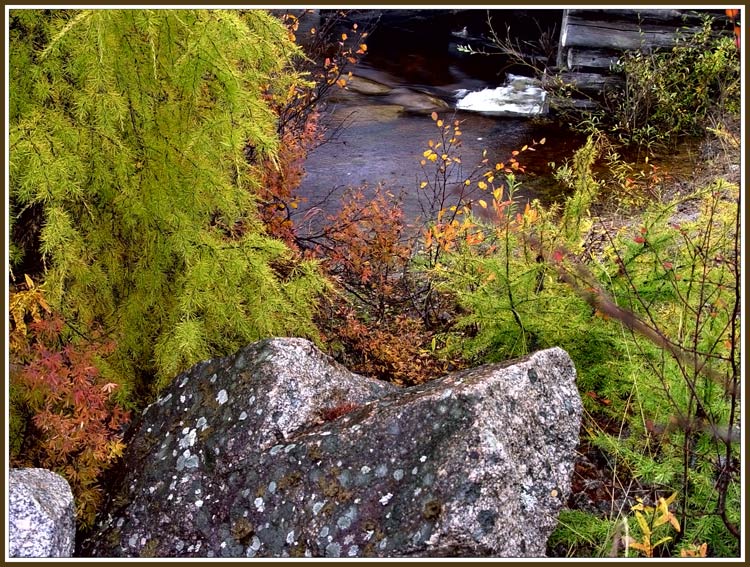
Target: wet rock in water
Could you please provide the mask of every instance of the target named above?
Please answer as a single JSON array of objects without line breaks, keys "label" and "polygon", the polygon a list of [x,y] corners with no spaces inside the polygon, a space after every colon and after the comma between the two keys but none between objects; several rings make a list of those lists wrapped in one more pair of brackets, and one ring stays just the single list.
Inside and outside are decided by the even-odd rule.
[{"label": "wet rock in water", "polygon": [[354,75],[347,79],[344,89],[355,92],[360,94],[372,96],[385,95],[389,93],[393,90],[390,86],[368,79],[355,75]]},{"label": "wet rock in water", "polygon": [[38,468],[26,468],[9,470],[8,501],[9,557],[32,558],[71,557],[74,549],[75,533],[73,496],[69,484],[64,478],[49,470]]},{"label": "wet rock in water", "polygon": [[406,89],[393,90],[396,91],[389,95],[387,99],[389,103],[404,106],[404,111],[417,114],[429,114],[434,111],[440,112],[451,108],[449,104],[443,100],[427,94],[410,91]]},{"label": "wet rock in water", "polygon": [[553,348],[510,363],[491,365],[451,374],[405,390],[351,373],[302,339],[271,339],[248,346],[234,356],[204,362],[177,378],[162,398],[145,410],[123,459],[123,477],[96,533],[84,545],[87,554],[98,556],[295,557],[540,556],[569,492],[581,415],[573,364],[564,350]]}]

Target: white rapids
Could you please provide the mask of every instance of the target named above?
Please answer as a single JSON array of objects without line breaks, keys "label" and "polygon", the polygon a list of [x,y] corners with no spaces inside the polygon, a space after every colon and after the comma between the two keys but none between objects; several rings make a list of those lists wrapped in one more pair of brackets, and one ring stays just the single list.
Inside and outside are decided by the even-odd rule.
[{"label": "white rapids", "polygon": [[464,89],[455,92],[456,96],[459,100],[456,105],[458,109],[496,116],[525,117],[547,114],[548,108],[547,94],[536,79],[527,77],[509,74],[505,85],[492,89],[488,88],[478,91],[469,92]]}]

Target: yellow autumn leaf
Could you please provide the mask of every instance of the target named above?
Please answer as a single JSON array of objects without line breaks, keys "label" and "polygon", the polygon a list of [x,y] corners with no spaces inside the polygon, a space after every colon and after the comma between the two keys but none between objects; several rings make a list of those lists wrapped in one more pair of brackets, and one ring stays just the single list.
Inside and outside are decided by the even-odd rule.
[{"label": "yellow autumn leaf", "polygon": [[434,110],[431,114],[431,117],[433,121],[436,121],[438,119],[438,115],[436,111],[435,113]]},{"label": "yellow autumn leaf", "polygon": [[348,39],[348,35],[346,33],[342,33],[341,35],[341,39],[344,41],[346,41]]},{"label": "yellow autumn leaf", "polygon": [[428,182],[424,181],[423,180],[420,184],[420,188],[423,188],[427,186],[428,184]]},{"label": "yellow autumn leaf", "polygon": [[641,551],[649,556],[652,552],[652,550],[650,546],[646,546],[636,541],[630,541],[629,543],[629,547],[633,549],[635,549]]},{"label": "yellow autumn leaf", "polygon": [[542,138],[538,143],[541,145],[544,145],[546,141],[546,138]]},{"label": "yellow autumn leaf", "polygon": [[[637,522],[642,532],[646,537],[650,537],[652,532],[650,527],[643,514],[636,510],[635,514]],[[631,508],[634,509],[635,507]]]},{"label": "yellow autumn leaf", "polygon": [[672,537],[668,536],[666,536],[651,544],[652,549],[664,543],[668,542],[672,540]]},{"label": "yellow autumn leaf", "polygon": [[477,184],[480,189],[482,190],[486,190],[488,186],[487,185],[484,181],[479,181]]},{"label": "yellow autumn leaf", "polygon": [[431,155],[427,156],[427,159],[434,162],[437,160],[437,154],[433,153]]},{"label": "yellow autumn leaf", "polygon": [[487,203],[483,199],[479,199],[478,202],[480,206],[484,209],[488,208],[487,207]]},{"label": "yellow autumn leaf", "polygon": [[434,153],[432,149],[430,149],[423,152],[423,157],[428,157]]},{"label": "yellow autumn leaf", "polygon": [[469,186],[471,184],[471,180],[470,179],[466,179],[464,183],[465,186]]},{"label": "yellow autumn leaf", "polygon": [[437,121],[436,123],[438,127],[442,127],[444,123],[442,119],[438,120]]}]

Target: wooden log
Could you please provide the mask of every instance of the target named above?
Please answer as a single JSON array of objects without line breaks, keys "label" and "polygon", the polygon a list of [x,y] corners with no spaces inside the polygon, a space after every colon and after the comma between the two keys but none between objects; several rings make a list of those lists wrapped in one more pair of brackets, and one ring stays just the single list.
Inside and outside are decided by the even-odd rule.
[{"label": "wooden log", "polygon": [[611,69],[617,62],[621,54],[610,50],[595,50],[579,48],[569,48],[567,52],[567,67],[571,70],[578,70],[582,68]]},{"label": "wooden log", "polygon": [[[706,11],[699,12],[686,10],[668,9],[567,9],[569,14],[583,20],[608,21],[619,21],[623,20],[648,24],[670,24],[675,27],[689,23],[698,24]],[[720,11],[716,11],[718,16]]]},{"label": "wooden log", "polygon": [[551,114],[572,110],[579,111],[592,111],[600,108],[600,104],[593,99],[581,98],[551,97],[549,105]]},{"label": "wooden log", "polygon": [[[566,27],[561,30],[560,44],[563,48],[568,47],[579,47],[627,50],[658,48],[668,48],[673,47],[678,36],[677,29],[673,27],[617,21],[596,21],[584,20],[568,14]],[[700,27],[686,27],[681,29],[681,34],[691,34],[700,31]]]},{"label": "wooden log", "polygon": [[622,77],[615,75],[607,75],[598,73],[576,72],[564,72],[551,76],[545,76],[542,81],[543,87],[552,87],[556,85],[556,81],[559,80],[577,90],[586,93],[600,93],[606,88],[611,88],[619,86],[623,84]]}]

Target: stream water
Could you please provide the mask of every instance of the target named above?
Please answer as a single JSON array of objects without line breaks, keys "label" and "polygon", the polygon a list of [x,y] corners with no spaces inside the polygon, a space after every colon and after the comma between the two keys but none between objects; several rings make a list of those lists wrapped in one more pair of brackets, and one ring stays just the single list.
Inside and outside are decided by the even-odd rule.
[{"label": "stream water", "polygon": [[465,173],[481,161],[484,150],[491,164],[508,160],[512,151],[535,140],[546,139],[546,143],[534,152],[525,152],[518,158],[526,168],[519,196],[520,201],[537,197],[546,202],[560,197],[561,189],[552,177],[549,162],[562,163],[584,142],[582,137],[543,118],[488,115],[457,108],[457,91],[472,92],[501,87],[507,79],[503,61],[499,58],[461,53],[456,47],[467,41],[465,28],[443,29],[429,35],[429,41],[417,30],[380,26],[368,41],[369,51],[351,70],[357,77],[388,88],[387,94],[363,94],[351,89],[336,93],[329,99],[321,121],[331,135],[327,141],[309,153],[304,167],[306,172],[298,192],[304,201],[295,218],[302,231],[305,223],[318,224],[314,220],[336,211],[347,188],[380,185],[402,199],[403,214],[409,223],[417,220],[422,212],[418,197],[419,185],[424,176],[420,163],[429,140],[436,140],[440,134],[429,112],[411,112],[400,104],[406,95],[438,98],[448,104],[437,112],[441,119],[461,122],[461,146],[454,155],[460,155],[464,172],[456,172],[455,183],[460,184]]}]

